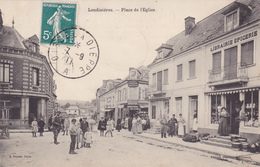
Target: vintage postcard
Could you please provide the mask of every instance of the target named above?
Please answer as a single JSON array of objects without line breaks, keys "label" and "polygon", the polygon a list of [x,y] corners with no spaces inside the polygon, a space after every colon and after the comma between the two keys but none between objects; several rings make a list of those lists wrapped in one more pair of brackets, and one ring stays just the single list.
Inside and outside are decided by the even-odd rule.
[{"label": "vintage postcard", "polygon": [[260,165],[260,124],[259,120],[260,106],[260,40],[258,29],[260,32],[260,0],[146,0],[142,1],[130,0],[0,0],[0,167],[33,167],[37,166],[56,167],[86,166],[93,167],[132,167],[136,166],[149,167],[163,167],[182,166],[201,167],[208,166],[251,167]]}]

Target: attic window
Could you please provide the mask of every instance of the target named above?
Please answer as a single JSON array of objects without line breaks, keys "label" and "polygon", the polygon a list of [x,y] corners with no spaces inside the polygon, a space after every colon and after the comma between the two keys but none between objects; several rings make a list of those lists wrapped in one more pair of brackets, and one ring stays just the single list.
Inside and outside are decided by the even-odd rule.
[{"label": "attic window", "polygon": [[159,59],[163,58],[163,53],[164,52],[160,51],[158,53],[157,59]]},{"label": "attic window", "polygon": [[225,16],[225,28],[226,32],[230,31],[238,27],[239,25],[239,9],[236,10],[229,13]]}]

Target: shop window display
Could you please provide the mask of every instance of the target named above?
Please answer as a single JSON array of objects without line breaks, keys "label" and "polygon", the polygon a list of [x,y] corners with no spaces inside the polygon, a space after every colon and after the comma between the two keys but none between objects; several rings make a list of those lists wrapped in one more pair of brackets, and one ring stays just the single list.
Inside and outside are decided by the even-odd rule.
[{"label": "shop window display", "polygon": [[260,127],[259,118],[259,110],[258,105],[259,107],[258,101],[259,103],[259,98],[258,91],[250,91],[245,93],[245,120],[244,124],[245,126],[256,127]]},{"label": "shop window display", "polygon": [[221,109],[221,95],[214,95],[216,96],[211,96],[211,124],[219,124],[220,116],[219,114]]}]

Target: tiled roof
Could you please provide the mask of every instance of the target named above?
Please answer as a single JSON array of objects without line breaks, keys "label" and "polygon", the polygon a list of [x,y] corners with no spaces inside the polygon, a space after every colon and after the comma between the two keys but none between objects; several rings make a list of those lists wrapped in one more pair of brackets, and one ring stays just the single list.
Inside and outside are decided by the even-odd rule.
[{"label": "tiled roof", "polygon": [[1,31],[0,32],[0,46],[5,46],[15,48],[22,49],[26,49],[26,48],[23,42],[24,39],[14,28],[6,26],[3,26]]},{"label": "tiled roof", "polygon": [[[246,24],[256,20],[260,19],[260,0],[238,0],[223,8],[200,21],[194,26],[190,34],[185,36],[185,30],[177,35],[169,39],[165,44],[172,45],[174,49],[164,58],[175,56],[181,53],[198,46],[202,44],[218,37],[224,34],[225,34],[224,29],[224,15],[222,14],[232,6],[237,5],[241,6],[241,5],[245,6],[249,5],[250,7],[247,9],[252,9],[251,13],[248,15],[246,17],[238,28]],[[160,61],[164,59],[155,59],[153,63]]]}]

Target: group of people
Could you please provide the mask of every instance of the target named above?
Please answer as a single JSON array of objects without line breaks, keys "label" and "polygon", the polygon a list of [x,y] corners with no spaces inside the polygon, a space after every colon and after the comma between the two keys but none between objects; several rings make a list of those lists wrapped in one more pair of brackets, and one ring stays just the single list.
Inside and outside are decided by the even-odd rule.
[{"label": "group of people", "polygon": [[[109,117],[107,121],[103,118],[105,117],[101,117],[101,119],[98,124],[98,129],[100,132],[100,136],[103,137],[107,135],[109,133],[112,138],[113,136],[114,124],[115,124],[114,120],[110,118]],[[106,134],[105,132],[106,130]]]},{"label": "group of people", "polygon": [[167,121],[168,120],[164,117],[160,120],[161,128],[161,138],[167,138],[166,135],[167,132],[169,137],[173,137],[174,135],[178,135],[179,137],[183,137],[185,134],[185,129],[184,131],[185,126],[185,122],[186,122],[182,115],[183,114],[179,114],[179,118],[177,119],[176,120],[175,115],[174,113],[171,119]]},{"label": "group of people", "polygon": [[138,133],[138,134],[142,133],[143,129],[144,130],[150,129],[150,121],[149,117],[140,117],[140,115],[136,114],[134,115],[132,116],[134,117],[126,117],[124,125],[125,125],[124,128],[127,129],[135,134]]},{"label": "group of people", "polygon": [[33,120],[31,124],[32,130],[32,135],[33,137],[37,137],[36,133],[37,134],[38,131],[40,134],[40,136],[43,136],[44,129],[45,123],[43,119],[44,118],[40,118],[38,122],[36,118],[37,117],[33,117]]}]

